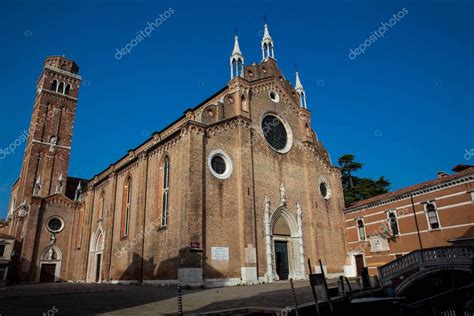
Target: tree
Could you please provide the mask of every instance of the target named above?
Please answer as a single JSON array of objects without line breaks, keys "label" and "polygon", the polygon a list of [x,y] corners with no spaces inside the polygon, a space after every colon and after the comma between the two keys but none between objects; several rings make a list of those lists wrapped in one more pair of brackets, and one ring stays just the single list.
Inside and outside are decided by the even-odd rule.
[{"label": "tree", "polygon": [[377,180],[373,180],[369,178],[360,178],[353,175],[353,173],[361,168],[363,164],[354,161],[355,156],[351,154],[346,154],[339,158],[338,162],[340,166],[342,175],[342,182],[344,193],[345,206],[347,207],[357,202],[380,194],[387,193],[390,185],[390,182],[382,176]]},{"label": "tree", "polygon": [[361,168],[362,168],[362,164],[354,161],[355,157],[354,155],[350,154],[345,154],[338,159],[338,162],[341,168],[342,175],[343,179],[343,185],[345,189],[352,189],[354,188],[354,184],[353,180],[352,175],[351,173],[356,171]]}]

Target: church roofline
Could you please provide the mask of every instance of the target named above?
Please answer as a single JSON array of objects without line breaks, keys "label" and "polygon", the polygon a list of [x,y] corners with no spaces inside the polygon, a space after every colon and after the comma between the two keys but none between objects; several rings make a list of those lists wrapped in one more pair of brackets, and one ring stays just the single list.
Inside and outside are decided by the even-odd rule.
[{"label": "church roofline", "polygon": [[349,214],[388,204],[397,201],[406,199],[412,196],[422,195],[430,192],[466,182],[473,181],[474,179],[474,167],[470,167],[470,168],[454,174],[438,179],[430,180],[406,187],[400,189],[395,191],[382,194],[355,203],[347,207],[344,211],[345,214]]},{"label": "church roofline", "polygon": [[[292,95],[293,90],[296,93],[296,91],[289,81],[284,76],[278,66],[276,66],[284,81],[278,80],[277,74],[269,74],[268,76],[252,80],[239,76],[232,79],[223,87],[213,94],[192,108],[188,108],[184,110],[182,115],[172,122],[160,130],[152,133],[152,136],[147,139],[134,148],[128,150],[127,153],[114,162],[110,164],[107,168],[93,176],[87,184],[95,185],[105,180],[104,176],[108,175],[112,170],[116,171],[120,170],[137,159],[136,153],[142,151],[141,149],[148,151],[156,147],[156,145],[173,136],[185,125],[186,113],[196,111],[227,90],[228,90],[234,80],[242,80],[247,83],[252,85],[267,81],[275,81],[288,93],[288,97],[295,101],[299,110],[303,110],[309,113],[312,112],[299,106],[296,100],[296,95]],[[156,142],[156,135],[160,135],[174,127],[176,126],[177,130]],[[245,66],[244,71],[249,67],[261,66],[269,62],[269,58],[256,63]],[[125,159],[130,158],[126,163],[122,164]],[[183,121],[181,126],[177,126],[181,121]],[[148,148],[143,148],[149,144],[151,145]],[[95,179],[97,183],[92,183]],[[271,61],[276,64],[275,60]],[[195,122],[193,123],[200,124],[199,122]],[[119,169],[114,170],[117,166]]]},{"label": "church roofline", "polygon": [[16,179],[11,186],[11,188],[14,188],[15,186],[19,181],[20,177],[17,177]]},{"label": "church roofline", "polygon": [[[157,134],[161,134],[168,130],[185,118],[187,112],[191,111],[193,112],[197,110],[202,106],[205,105],[214,98],[223,92],[225,92],[229,88],[228,84],[215,93],[197,105],[193,108],[188,108],[184,110],[182,115],[172,122],[160,130],[152,133],[152,135]],[[153,136],[151,136],[133,149],[129,149],[126,154],[111,164],[107,168],[95,175],[86,183],[88,184],[96,178],[102,175],[108,171],[108,170],[117,165],[125,159],[130,156],[129,152],[136,152],[146,145],[153,141],[156,138]],[[158,142],[159,143],[175,134],[175,131],[169,135]]]}]

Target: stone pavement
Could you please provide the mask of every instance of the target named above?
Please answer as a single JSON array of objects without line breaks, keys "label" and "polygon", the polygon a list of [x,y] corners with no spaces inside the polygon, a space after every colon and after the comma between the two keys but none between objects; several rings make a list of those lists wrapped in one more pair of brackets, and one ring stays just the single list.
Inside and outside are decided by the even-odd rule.
[{"label": "stone pavement", "polygon": [[[10,287],[0,293],[0,315],[50,315],[106,315],[110,314],[121,315],[152,315],[177,314],[176,287],[162,287],[131,285],[83,284],[60,283],[59,284],[43,284],[21,285]],[[183,290],[183,302],[185,314],[190,314],[238,308],[249,306],[264,306],[283,309],[292,305],[292,300],[289,281],[277,282],[277,283],[248,286],[240,286],[206,289]],[[313,301],[311,290],[307,281],[295,281],[295,290],[299,304],[308,303]]]}]

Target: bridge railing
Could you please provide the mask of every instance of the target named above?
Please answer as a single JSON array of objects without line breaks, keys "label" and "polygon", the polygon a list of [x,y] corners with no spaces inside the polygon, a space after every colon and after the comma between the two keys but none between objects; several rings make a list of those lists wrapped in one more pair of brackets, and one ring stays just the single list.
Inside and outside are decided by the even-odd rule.
[{"label": "bridge railing", "polygon": [[474,248],[469,246],[448,246],[444,247],[439,247],[416,250],[406,255],[380,267],[379,268],[379,277],[382,282],[401,275],[412,270],[433,266],[444,265],[467,265],[471,264],[471,261],[474,256]]}]

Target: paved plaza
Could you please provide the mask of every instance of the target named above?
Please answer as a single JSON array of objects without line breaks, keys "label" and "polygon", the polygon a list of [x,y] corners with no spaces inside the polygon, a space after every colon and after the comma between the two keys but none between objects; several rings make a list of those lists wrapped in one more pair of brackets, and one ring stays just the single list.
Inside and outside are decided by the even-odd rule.
[{"label": "paved plaza", "polygon": [[[9,287],[0,293],[0,316],[11,315],[105,315],[146,315],[177,314],[177,291],[175,287],[163,287],[132,285],[84,284],[58,283],[60,284],[42,284],[20,285]],[[289,282],[280,282],[276,283],[251,286],[240,286],[206,289],[183,290],[183,303],[185,314],[192,314],[254,306],[261,307],[284,308],[293,304]],[[307,281],[298,281],[294,283],[298,304],[309,303],[313,301],[311,289]]]}]

